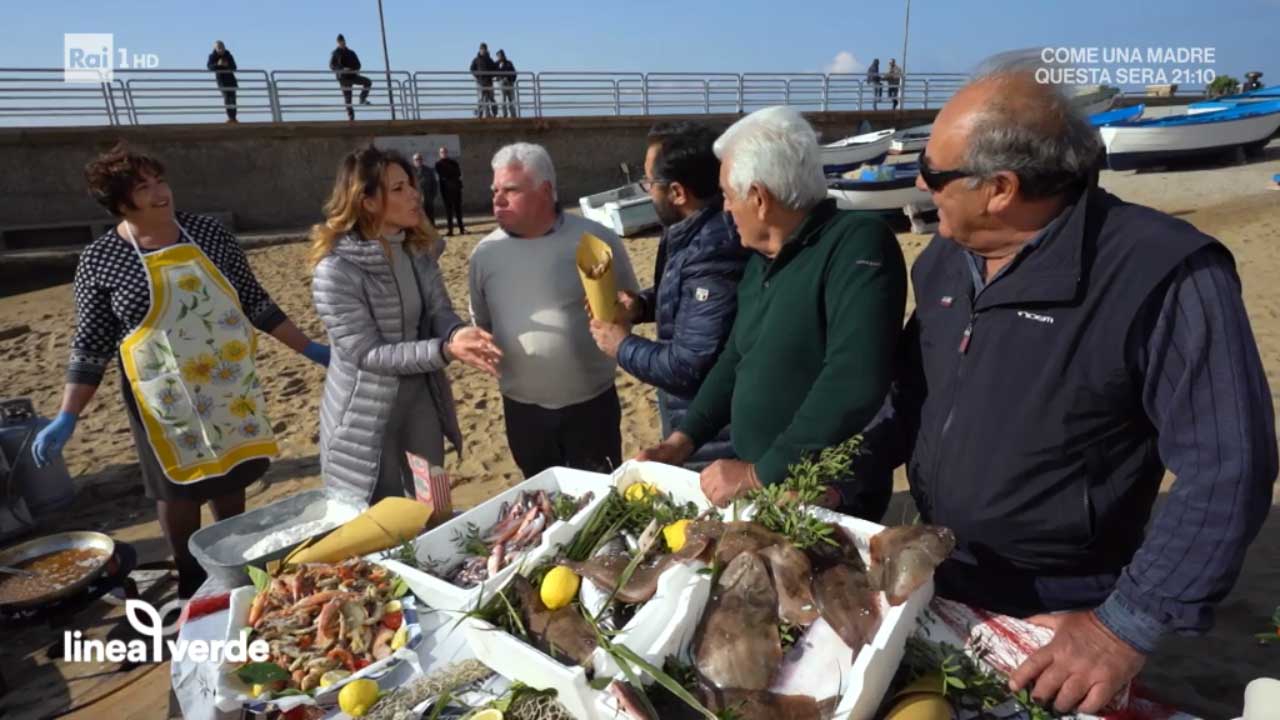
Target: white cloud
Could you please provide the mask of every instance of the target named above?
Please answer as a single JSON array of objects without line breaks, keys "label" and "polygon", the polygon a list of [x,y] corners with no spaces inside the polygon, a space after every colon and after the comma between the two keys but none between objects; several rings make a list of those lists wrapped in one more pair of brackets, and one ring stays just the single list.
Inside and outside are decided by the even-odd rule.
[{"label": "white cloud", "polygon": [[832,61],[825,66],[824,72],[829,74],[834,73],[856,73],[865,69],[865,65],[858,60],[851,51],[843,50],[836,54]]}]

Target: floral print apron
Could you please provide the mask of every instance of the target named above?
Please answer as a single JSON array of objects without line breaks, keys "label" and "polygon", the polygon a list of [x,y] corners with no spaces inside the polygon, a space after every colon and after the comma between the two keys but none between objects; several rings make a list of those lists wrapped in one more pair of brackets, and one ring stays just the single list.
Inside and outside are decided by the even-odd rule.
[{"label": "floral print apron", "polygon": [[144,255],[130,234],[122,232],[138,254],[149,278],[150,308],[142,323],[123,340],[121,347],[123,365],[149,441],[166,476],[174,483],[190,483],[224,475],[245,460],[275,457],[279,451],[265,412],[265,402],[255,369],[256,335],[241,307],[236,290],[179,225],[186,241]]}]

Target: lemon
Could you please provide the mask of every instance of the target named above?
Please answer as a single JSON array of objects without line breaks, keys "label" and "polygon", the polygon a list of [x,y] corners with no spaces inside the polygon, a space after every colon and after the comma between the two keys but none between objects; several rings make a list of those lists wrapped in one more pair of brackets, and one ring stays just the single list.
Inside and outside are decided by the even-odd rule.
[{"label": "lemon", "polygon": [[380,689],[375,681],[365,678],[352,681],[343,687],[339,694],[338,701],[342,711],[353,717],[363,717],[371,708],[378,699]]},{"label": "lemon", "polygon": [[404,609],[400,600],[390,600],[384,607],[384,613],[400,612]]},{"label": "lemon", "polygon": [[331,670],[323,673],[319,680],[319,688],[325,688],[334,685],[350,676],[350,672],[346,670]]},{"label": "lemon", "polygon": [[550,610],[556,610],[569,604],[578,592],[580,581],[578,575],[568,568],[563,566],[557,566],[547,573],[540,586],[540,596],[545,606]]},{"label": "lemon", "polygon": [[400,628],[397,629],[389,645],[393,651],[400,649],[406,645],[408,638],[408,626],[402,624]]},{"label": "lemon", "polygon": [[644,482],[635,482],[627,487],[623,494],[626,501],[633,502],[640,502],[650,497],[658,495],[659,491],[657,487],[650,483]]},{"label": "lemon", "polygon": [[677,552],[682,549],[687,540],[686,534],[687,529],[691,522],[689,519],[681,519],[664,527],[662,533],[667,544],[673,552]]},{"label": "lemon", "polygon": [[269,689],[266,684],[255,683],[251,687],[250,696],[256,698],[261,696]]},{"label": "lemon", "polygon": [[503,711],[493,708],[481,710],[470,716],[469,720],[503,720],[504,716]]}]

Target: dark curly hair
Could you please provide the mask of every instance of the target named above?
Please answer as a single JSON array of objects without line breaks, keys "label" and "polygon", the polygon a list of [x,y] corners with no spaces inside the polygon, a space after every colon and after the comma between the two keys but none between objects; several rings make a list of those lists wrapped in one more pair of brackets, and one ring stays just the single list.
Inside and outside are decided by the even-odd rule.
[{"label": "dark curly hair", "polygon": [[95,200],[115,216],[123,216],[123,209],[136,209],[131,200],[132,191],[148,176],[163,177],[166,169],[159,160],[148,155],[131,151],[123,141],[90,162],[85,168],[85,175],[90,193]]}]

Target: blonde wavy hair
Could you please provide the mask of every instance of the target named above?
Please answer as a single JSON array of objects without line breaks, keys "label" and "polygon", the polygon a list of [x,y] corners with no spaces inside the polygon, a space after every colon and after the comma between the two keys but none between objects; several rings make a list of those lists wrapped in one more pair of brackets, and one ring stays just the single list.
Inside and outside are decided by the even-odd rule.
[{"label": "blonde wavy hair", "polygon": [[[363,199],[379,197],[385,188],[387,171],[391,165],[398,165],[406,172],[412,185],[416,188],[417,179],[412,166],[401,154],[393,150],[384,150],[371,145],[349,153],[341,162],[332,192],[324,205],[325,221],[312,227],[309,236],[311,244],[310,258],[314,266],[330,255],[340,239],[353,232],[362,240],[377,239],[389,257],[390,249],[379,233],[382,221],[382,212],[371,213],[364,207]],[[420,225],[405,229],[404,248],[415,253],[431,252],[439,241],[438,232],[429,224],[424,216]]]}]

